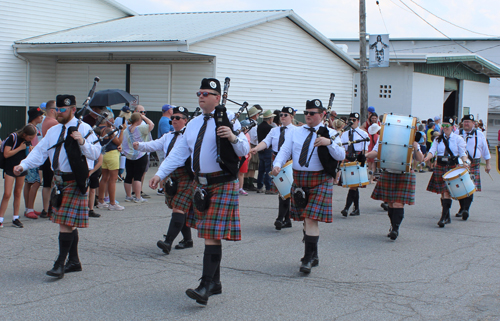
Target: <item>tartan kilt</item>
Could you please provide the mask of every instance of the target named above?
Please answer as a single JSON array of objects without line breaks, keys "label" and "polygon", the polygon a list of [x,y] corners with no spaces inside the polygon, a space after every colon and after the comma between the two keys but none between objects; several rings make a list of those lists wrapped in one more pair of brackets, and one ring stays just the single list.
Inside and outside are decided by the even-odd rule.
[{"label": "tartan kilt", "polygon": [[[248,161],[248,170],[251,171],[258,171],[259,167],[259,158],[258,153],[256,153],[250,157]],[[256,147],[256,145],[250,144],[251,148]]]},{"label": "tartan kilt", "polygon": [[411,205],[415,205],[415,197],[416,177],[414,173],[409,173],[399,174],[387,172],[382,172],[372,193],[371,198],[377,200],[379,200],[390,203],[399,203]]},{"label": "tartan kilt", "polygon": [[[205,190],[208,194],[210,198],[210,204],[208,209],[203,212],[198,211],[195,207],[193,213],[188,213],[187,222],[187,226],[197,229],[199,238],[209,239],[237,241],[241,241],[241,230],[239,212],[239,200],[238,196],[239,186],[239,182],[236,180],[230,182],[215,184],[208,186],[199,184],[195,179],[192,185],[194,196],[194,189],[198,187]],[[213,173],[199,174],[200,177],[205,177],[209,178],[228,175],[221,171]]]},{"label": "tartan kilt", "polygon": [[476,158],[475,160],[474,158],[469,169],[470,174],[474,175],[474,182],[476,189],[476,191],[481,191],[481,187],[480,168],[480,158]]},{"label": "tartan kilt", "polygon": [[185,167],[183,166],[176,169],[169,177],[173,180],[177,181],[177,193],[173,197],[168,195],[165,192],[165,204],[171,209],[177,209],[187,213],[192,206],[193,194],[192,181]]},{"label": "tartan kilt", "polygon": [[445,192],[448,192],[448,188],[447,188],[443,178],[443,175],[450,170],[456,167],[456,165],[448,166],[443,166],[439,164],[435,164],[437,165],[434,168],[433,173],[427,187],[427,191],[433,192],[439,194],[441,194]]},{"label": "tartan kilt", "polygon": [[75,180],[63,182],[63,185],[58,186],[62,191],[62,202],[60,208],[53,208],[53,213],[50,218],[54,223],[80,228],[87,228],[89,223],[88,214],[89,211],[88,206],[88,194],[82,194],[76,184]]},{"label": "tartan kilt", "polygon": [[296,207],[293,194],[291,198],[291,217],[297,221],[302,221],[306,218],[322,222],[329,223],[333,222],[332,211],[333,185],[333,178],[323,171],[298,171],[294,170],[293,175],[294,181],[292,185],[292,192],[296,187],[309,188],[309,196],[307,205],[304,209]]}]

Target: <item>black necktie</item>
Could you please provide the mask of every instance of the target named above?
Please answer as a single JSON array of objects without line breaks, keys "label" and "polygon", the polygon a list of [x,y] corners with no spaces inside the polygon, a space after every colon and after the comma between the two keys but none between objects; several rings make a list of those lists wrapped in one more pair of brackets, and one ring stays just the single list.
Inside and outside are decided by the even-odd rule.
[{"label": "black necktie", "polygon": [[201,147],[204,136],[206,129],[208,120],[212,117],[211,113],[210,115],[205,115],[203,124],[199,131],[195,144],[194,152],[193,157],[193,168],[195,173],[199,173],[200,171],[200,157]]},{"label": "black necktie", "polygon": [[309,146],[312,139],[313,133],[314,135],[315,129],[313,128],[305,128],[311,132],[309,134],[306,138],[303,144],[301,152],[299,159],[299,162],[300,166],[305,166],[308,154]]},{"label": "black necktie", "polygon": [[177,131],[173,133],[174,136],[168,146],[166,155],[167,157],[174,146],[175,143],[177,138],[180,133],[181,132]]},{"label": "black necktie", "polygon": [[281,127],[280,129],[280,133],[278,145],[278,151],[279,151],[285,140],[285,131],[286,127]]},{"label": "black necktie", "polygon": [[60,135],[56,144],[57,145],[54,154],[52,167],[55,172],[58,168],[59,164],[59,157],[61,149],[63,144],[65,132],[66,132],[66,128],[64,124],[62,127],[62,129]]},{"label": "black necktie", "polygon": [[[355,154],[354,144],[350,143],[348,146],[348,155],[352,156],[353,155]],[[349,140],[350,142],[354,141],[354,131],[351,129],[349,132]]]}]

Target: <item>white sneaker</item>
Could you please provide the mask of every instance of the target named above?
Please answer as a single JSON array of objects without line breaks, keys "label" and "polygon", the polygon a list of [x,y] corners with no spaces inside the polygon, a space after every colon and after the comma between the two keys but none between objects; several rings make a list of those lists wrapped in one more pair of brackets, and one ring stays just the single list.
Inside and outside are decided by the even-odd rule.
[{"label": "white sneaker", "polygon": [[108,208],[109,208],[110,205],[104,202],[105,203],[100,203],[100,201],[96,207],[101,209]]},{"label": "white sneaker", "polygon": [[133,202],[134,201],[134,197],[129,197],[127,195],[125,201],[128,202]]},{"label": "white sneaker", "polygon": [[134,200],[135,203],[144,203],[148,202],[147,200],[141,197],[142,198],[137,199],[136,197]]},{"label": "white sneaker", "polygon": [[124,207],[117,204],[114,205],[110,204],[109,203],[109,208],[107,208],[111,211],[120,211],[124,210]]}]

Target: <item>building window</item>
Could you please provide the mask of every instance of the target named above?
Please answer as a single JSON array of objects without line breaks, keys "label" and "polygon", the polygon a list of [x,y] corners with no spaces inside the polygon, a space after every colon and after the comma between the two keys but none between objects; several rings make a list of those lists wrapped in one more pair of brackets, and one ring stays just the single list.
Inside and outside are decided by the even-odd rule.
[{"label": "building window", "polygon": [[379,94],[379,98],[391,98],[392,94],[392,85],[380,85]]}]

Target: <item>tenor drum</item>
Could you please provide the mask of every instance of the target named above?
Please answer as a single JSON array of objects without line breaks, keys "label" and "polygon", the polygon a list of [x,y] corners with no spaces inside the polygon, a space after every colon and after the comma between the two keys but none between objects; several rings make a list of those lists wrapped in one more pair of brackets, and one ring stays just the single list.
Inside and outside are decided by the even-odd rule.
[{"label": "tenor drum", "polygon": [[401,173],[410,172],[411,168],[412,155],[413,151],[413,143],[415,138],[417,117],[401,116],[389,114],[384,114],[382,126],[380,133],[377,159],[377,167],[390,172]]},{"label": "tenor drum", "polygon": [[345,163],[341,165],[342,175],[342,187],[356,187],[365,186],[369,184],[367,169],[365,166],[360,166],[359,162],[348,162],[350,163]]},{"label": "tenor drum", "polygon": [[281,198],[284,200],[288,199],[291,195],[291,189],[293,182],[293,171],[292,167],[293,163],[292,161],[288,161],[281,170],[278,175],[272,177],[273,182],[277,188]]},{"label": "tenor drum", "polygon": [[458,166],[453,169],[447,172],[443,176],[443,178],[452,198],[458,200],[465,198],[473,194],[476,190],[475,186],[474,181],[471,177],[469,172],[466,167],[462,166]]}]

